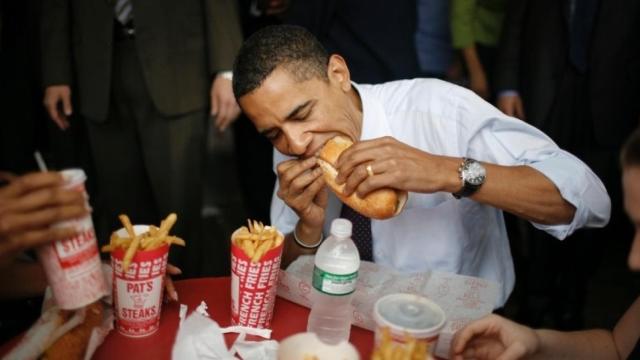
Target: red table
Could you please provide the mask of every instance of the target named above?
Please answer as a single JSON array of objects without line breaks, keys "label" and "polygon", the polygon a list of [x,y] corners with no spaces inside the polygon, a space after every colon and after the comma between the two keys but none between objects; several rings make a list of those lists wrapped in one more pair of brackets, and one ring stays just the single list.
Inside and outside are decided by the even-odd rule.
[{"label": "red table", "polygon": [[[144,338],[132,339],[119,334],[116,329],[112,330],[95,354],[93,359],[170,359],[172,346],[177,333],[179,304],[172,303],[163,305],[160,329],[154,334]],[[207,303],[209,316],[222,327],[230,326],[230,277],[208,278],[184,280],[176,282],[176,286],[179,296],[179,302],[188,305],[190,314],[203,300]],[[272,326],[272,339],[280,340],[295,333],[306,331],[306,326],[309,309],[278,297],[275,305]],[[362,359],[369,359],[373,346],[373,332],[353,326],[351,330],[350,342],[359,350]],[[14,340],[0,347],[0,356],[6,353],[18,340]],[[226,335],[228,346],[234,341],[236,335]]]}]

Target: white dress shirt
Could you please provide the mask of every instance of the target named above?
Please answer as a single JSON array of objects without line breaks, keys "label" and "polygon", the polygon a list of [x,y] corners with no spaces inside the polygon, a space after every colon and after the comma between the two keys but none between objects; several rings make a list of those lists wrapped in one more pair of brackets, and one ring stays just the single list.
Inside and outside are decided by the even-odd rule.
[{"label": "white dress shirt", "polygon": [[[533,223],[537,227],[562,240],[578,228],[605,226],[610,216],[610,200],[602,182],[582,161],[560,148],[544,133],[520,120],[507,116],[467,89],[437,79],[416,79],[391,82],[379,85],[354,85],[362,100],[363,118],[361,140],[390,136],[411,146],[433,154],[455,157],[468,157],[484,162],[508,166],[527,165],[540,171],[556,185],[563,197],[577,209],[571,224],[549,226]],[[406,207],[400,215],[387,220],[371,220],[374,262],[405,272],[419,272],[435,270],[480,277],[498,282],[503,290],[495,307],[503,306],[513,288],[515,276],[502,210],[465,198],[457,200],[449,193],[410,193]],[[299,217],[276,195],[277,182],[271,208],[271,222],[285,234],[292,231]],[[323,232],[328,235],[331,221],[340,215],[341,203],[331,192]],[[274,166],[289,158],[275,150]]]}]

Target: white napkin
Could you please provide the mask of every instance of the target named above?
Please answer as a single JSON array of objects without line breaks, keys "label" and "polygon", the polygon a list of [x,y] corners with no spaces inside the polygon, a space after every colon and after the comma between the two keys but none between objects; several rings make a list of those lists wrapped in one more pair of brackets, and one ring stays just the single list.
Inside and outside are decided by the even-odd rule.
[{"label": "white napkin", "polygon": [[[278,342],[274,340],[260,341],[245,341],[245,334],[255,335],[269,338],[272,330],[248,328],[239,326],[232,326],[225,328],[220,328],[216,322],[198,311],[194,311],[188,316],[179,329],[172,351],[172,359],[218,359],[222,360],[237,359],[236,353],[244,360],[273,360],[277,359]],[[235,332],[240,334],[230,350],[227,349],[223,333]],[[202,301],[201,306],[206,309],[206,305]]]},{"label": "white napkin", "polygon": [[214,321],[194,311],[186,319],[179,330],[172,351],[172,359],[215,359],[226,360],[235,358],[227,349],[222,333],[218,324]]}]

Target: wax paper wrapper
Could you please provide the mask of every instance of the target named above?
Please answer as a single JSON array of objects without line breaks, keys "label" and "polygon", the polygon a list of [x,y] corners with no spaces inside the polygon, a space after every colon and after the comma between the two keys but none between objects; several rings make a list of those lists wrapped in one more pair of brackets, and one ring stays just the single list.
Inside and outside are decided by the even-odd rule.
[{"label": "wax paper wrapper", "polygon": [[[60,337],[84,321],[86,308],[82,308],[74,311],[73,314],[64,324],[60,325],[59,309],[54,300],[51,288],[47,288],[43,303],[41,317],[31,327],[25,334],[18,344],[2,359],[7,360],[27,360],[36,359],[52,344]],[[84,360],[90,360],[98,346],[102,344],[107,335],[113,328],[113,315],[111,297],[107,296],[100,301],[103,303],[102,322],[97,326],[92,329],[88,344],[84,356]],[[111,267],[103,263],[103,271],[109,289],[111,286],[110,282]]]},{"label": "wax paper wrapper", "polygon": [[[495,282],[473,277],[434,271],[410,274],[401,273],[392,269],[370,262],[362,261],[359,272],[357,288],[352,302],[353,308],[353,324],[372,331],[376,328],[373,316],[373,306],[380,297],[394,293],[412,293],[424,296],[432,300],[442,307],[447,317],[447,321],[439,337],[435,352],[438,357],[448,358],[450,343],[455,332],[471,321],[489,314],[497,304],[500,286]],[[306,307],[311,307],[312,291],[311,282],[314,264],[314,256],[301,256],[279,275],[277,295],[288,300]]]}]

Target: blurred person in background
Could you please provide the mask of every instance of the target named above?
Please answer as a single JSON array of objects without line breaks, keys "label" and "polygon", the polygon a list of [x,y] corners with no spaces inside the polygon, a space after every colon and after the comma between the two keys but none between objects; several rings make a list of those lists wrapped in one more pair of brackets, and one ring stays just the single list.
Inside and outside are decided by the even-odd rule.
[{"label": "blurred person in background", "polygon": [[[640,297],[638,297],[620,319],[612,331],[600,329],[566,332],[542,329],[535,330],[518,324],[497,315],[491,315],[471,323],[456,334],[451,346],[451,358],[455,360],[469,359],[484,360],[492,359],[513,360],[522,358],[533,359],[634,359],[640,358]],[[630,137],[622,150],[620,161],[622,169],[622,181],[624,196],[624,208],[635,229],[628,257],[629,268],[633,271],[640,271],[640,127]]]},{"label": "blurred person in background", "polygon": [[391,3],[386,0],[292,0],[285,18],[286,23],[302,26],[314,34],[330,53],[338,53],[342,55],[352,71],[351,77],[355,82],[370,83],[380,83],[394,80],[415,78],[420,76],[420,68],[418,64],[415,41],[417,16],[417,0],[398,1]]},{"label": "blurred person in background", "polygon": [[522,119],[545,132],[562,148],[566,149],[588,164],[603,181],[612,199],[612,215],[610,224],[602,230],[582,230],[560,243],[543,232],[529,227],[525,237],[521,275],[518,284],[522,289],[517,320],[531,326],[549,325],[562,330],[578,329],[582,327],[587,284],[600,262],[603,252],[598,239],[628,238],[631,231],[622,212],[619,168],[616,160],[623,140],[637,126],[640,115],[640,43],[636,40],[640,34],[640,2],[633,0],[604,1],[600,0],[513,0],[509,2],[496,64],[495,87],[499,95],[497,102],[499,108],[508,115]]},{"label": "blurred person in background", "polygon": [[[171,261],[184,269],[185,276],[217,275],[229,272],[224,262],[211,261],[211,254],[226,253],[227,238],[203,238],[201,220],[205,132],[209,116],[214,117],[215,125],[222,132],[240,114],[231,89],[230,72],[234,55],[242,42],[234,0],[201,1],[197,0],[177,1],[167,0],[149,2],[134,0],[49,0],[43,2],[42,31],[43,80],[45,87],[44,103],[51,118],[63,131],[73,125],[68,117],[77,112],[86,123],[92,156],[96,166],[98,183],[110,231],[119,228],[116,215],[126,212],[135,223],[157,223],[171,211],[179,214],[174,233],[187,240],[188,246],[171,253]],[[108,234],[98,234],[103,241]]]},{"label": "blurred person in background", "polygon": [[451,31],[453,47],[461,51],[468,77],[468,87],[477,94],[488,101],[493,102],[495,94],[492,84],[492,77],[494,72],[496,51],[500,37],[507,0],[451,0]]},{"label": "blurred person in background", "polygon": [[450,0],[417,0],[417,21],[415,39],[415,44],[420,70],[420,77],[431,77],[445,80],[453,77],[454,55],[451,40],[451,34],[449,21],[450,7]]}]

